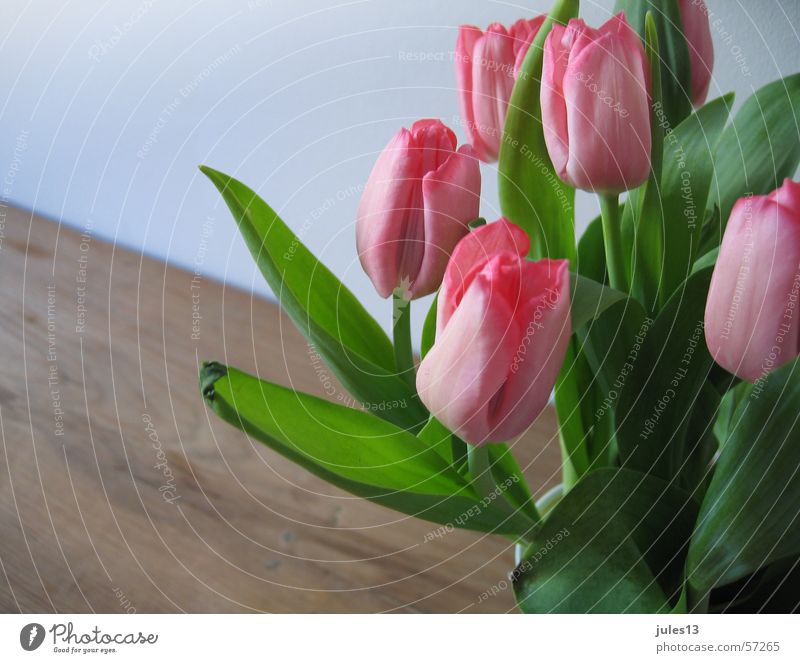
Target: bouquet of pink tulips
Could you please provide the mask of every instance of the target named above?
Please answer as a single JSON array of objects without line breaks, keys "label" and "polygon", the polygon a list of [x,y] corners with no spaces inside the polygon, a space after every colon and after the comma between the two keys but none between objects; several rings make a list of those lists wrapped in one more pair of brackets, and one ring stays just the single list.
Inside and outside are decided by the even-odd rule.
[{"label": "bouquet of pink tulips", "polygon": [[[709,17],[703,0],[619,0],[618,14],[596,29],[578,19],[578,0],[558,0],[549,15],[485,29],[462,25],[456,45],[456,76],[469,144],[458,146],[455,134],[439,120],[422,119],[392,136],[366,182],[355,225],[358,255],[379,296],[391,299],[392,340],[346,287],[312,255],[266,202],[234,177],[203,167],[225,199],[262,274],[309,343],[362,408],[348,407],[267,382],[217,362],[204,363],[200,375],[202,395],[220,417],[332,484],[389,508],[442,525],[496,534],[517,542],[517,566],[508,570],[522,612],[793,611],[800,586],[800,185],[792,180],[800,163],[800,74],[762,86],[732,114],[732,93],[707,102],[713,62]],[[527,429],[554,394],[562,456],[562,483],[536,502],[508,444]],[[480,216],[481,162],[498,162],[501,218],[488,223]],[[596,193],[602,212],[576,241],[573,201],[576,188]],[[410,315],[414,300],[438,292],[425,320],[418,360],[412,349]]]}]

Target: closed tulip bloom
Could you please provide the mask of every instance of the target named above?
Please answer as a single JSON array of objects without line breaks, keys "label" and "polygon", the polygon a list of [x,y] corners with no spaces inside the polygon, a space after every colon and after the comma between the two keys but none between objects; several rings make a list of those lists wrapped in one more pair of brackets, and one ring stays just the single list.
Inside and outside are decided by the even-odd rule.
[{"label": "closed tulip bloom", "polygon": [[541,95],[542,120],[546,145],[555,169],[563,181],[576,188],[608,194],[618,193],[642,184],[647,178],[650,170],[651,138],[649,83],[649,70],[642,42],[621,13],[597,29],[590,28],[580,19],[571,19],[567,26],[555,24],[545,41]]},{"label": "closed tulip bloom", "polygon": [[800,288],[800,184],[787,179],[780,188],[767,195],[739,199],[734,206],[727,225],[710,285],[705,313],[705,335],[708,348],[717,363],[730,372],[750,382],[754,382],[800,354],[800,306],[797,301]]},{"label": "closed tulip bloom", "polygon": [[544,21],[545,15],[530,20],[520,19],[508,29],[498,23],[491,24],[485,32],[474,26],[464,25],[460,27],[456,48],[456,70],[461,113],[469,139],[478,157],[485,162],[496,161],[499,154],[508,104],[519,67],[532,41]]},{"label": "closed tulip bloom", "polygon": [[402,288],[408,298],[416,298],[432,293],[438,289],[451,252],[457,243],[468,231],[468,224],[478,217],[481,184],[479,163],[470,147],[465,145],[456,150],[457,141],[454,133],[439,120],[418,120],[410,130],[403,128],[392,138],[379,157],[370,175],[360,202],[357,217],[357,246],[362,266],[380,295],[387,298],[396,288]]},{"label": "closed tulip bloom", "polygon": [[436,341],[419,366],[416,383],[421,400],[443,424],[473,445],[509,439],[523,432],[546,406],[564,357],[571,330],[568,261],[546,259],[534,262],[525,259],[529,246],[528,236],[517,226],[503,219],[472,231],[458,244],[448,265],[438,300]]},{"label": "closed tulip bloom", "polygon": [[690,62],[691,88],[692,103],[696,106],[702,105],[706,99],[710,85],[714,59],[714,53],[709,21],[708,11],[704,0],[679,0],[679,5],[681,20],[688,47]]}]

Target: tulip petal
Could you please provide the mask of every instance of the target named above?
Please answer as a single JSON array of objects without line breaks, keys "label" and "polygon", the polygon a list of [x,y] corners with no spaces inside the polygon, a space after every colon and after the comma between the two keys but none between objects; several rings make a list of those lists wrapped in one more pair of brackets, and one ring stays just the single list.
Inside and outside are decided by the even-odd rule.
[{"label": "tulip petal", "polygon": [[800,184],[786,178],[782,186],[768,195],[768,199],[783,207],[787,213],[791,215],[796,219],[800,219]]},{"label": "tulip petal", "polygon": [[551,391],[563,362],[572,329],[570,319],[570,287],[568,260],[544,260],[523,263],[521,303],[515,316],[521,331],[521,337],[511,361],[509,374],[495,401],[490,417],[493,438],[500,440],[510,439],[522,433],[535,419],[547,405]]},{"label": "tulip petal", "polygon": [[709,290],[705,316],[705,333],[707,345],[715,361],[731,373],[753,382],[795,357],[800,349],[800,308],[798,298],[800,287],[800,219],[786,207],[775,203],[775,197],[741,198],[734,206],[723,239]]},{"label": "tulip petal", "polygon": [[[403,219],[397,251],[397,276],[396,285],[407,289],[409,295],[415,296],[410,291],[410,284],[417,280],[422,267],[426,242],[422,185],[421,180],[412,189],[411,198],[407,205],[407,213]],[[455,134],[438,119],[422,119],[412,125],[410,151],[414,153],[418,165],[414,166],[419,177],[437,170],[451,157],[457,142]],[[445,208],[448,201],[440,201]]]},{"label": "tulip petal", "polygon": [[456,136],[452,130],[437,119],[423,119],[415,122],[411,129],[414,147],[422,152],[420,172],[424,174],[435,170],[447,161],[455,149],[457,144]]},{"label": "tulip petal", "polygon": [[422,182],[422,193],[424,204],[424,254],[418,274],[412,285],[413,298],[420,297],[436,291],[440,285],[451,254],[458,242],[469,231],[468,224],[479,215],[481,180],[479,164],[471,147],[466,144],[453,154],[436,170],[425,175]]},{"label": "tulip petal", "polygon": [[483,33],[479,28],[469,25],[461,25],[459,31],[456,47],[456,74],[459,93],[459,102],[461,115],[464,122],[468,139],[479,158],[484,161],[491,161],[490,154],[477,129],[473,105],[473,56],[476,42],[481,38]]},{"label": "tulip petal", "polygon": [[624,21],[615,18],[608,22],[619,31],[616,35],[607,30],[594,39],[586,32],[576,38],[563,81],[563,93],[566,100],[567,132],[569,139],[569,159],[566,166],[566,180],[574,186],[590,191],[617,192],[637,186],[646,180],[649,174],[651,142],[648,81],[640,42],[631,40],[631,30]]},{"label": "tulip petal", "polygon": [[546,15],[540,15],[532,19],[520,19],[513,24],[508,31],[512,40],[513,49],[516,56],[521,51],[527,51],[531,43],[546,19]]},{"label": "tulip petal", "polygon": [[[412,133],[402,128],[389,142],[380,155],[368,179],[358,208],[356,229],[358,253],[362,266],[379,294],[384,298],[390,295],[403,275],[399,274],[401,256],[409,228],[408,218],[413,217],[411,222],[422,234],[422,212],[415,200],[421,196],[416,192],[420,185],[422,150],[414,149]],[[419,223],[414,220],[414,216],[419,217]]]},{"label": "tulip petal", "polygon": [[518,226],[501,217],[498,221],[484,225],[469,233],[457,244],[447,265],[438,301],[437,318],[437,337],[441,334],[471,283],[491,255],[500,252],[508,252],[520,256],[526,256],[530,248],[530,240],[527,234]]},{"label": "tulip petal", "polygon": [[517,77],[523,61],[532,42],[545,20],[546,15],[541,15],[529,20],[521,19],[514,23],[509,30],[512,41],[515,56],[514,69],[514,77]]},{"label": "tulip petal", "polygon": [[498,158],[508,102],[514,85],[514,64],[516,59],[512,39],[502,25],[492,24],[474,46],[472,69],[473,107],[475,126],[492,161]]},{"label": "tulip petal", "polygon": [[419,366],[417,378],[417,387],[421,399],[435,417],[471,444],[481,444],[490,438],[492,431],[489,419],[490,404],[505,381],[512,356],[516,349],[520,333],[511,308],[493,285],[491,276],[483,271],[475,277],[449,322]]},{"label": "tulip petal", "polygon": [[689,52],[691,83],[691,94],[693,105],[697,107],[703,104],[707,96],[711,82],[714,60],[714,54],[713,43],[710,28],[708,10],[703,0],[679,0],[679,6],[681,21]]},{"label": "tulip petal", "polygon": [[540,97],[544,136],[548,152],[556,172],[564,180],[569,159],[569,140],[566,105],[562,85],[569,57],[569,49],[564,43],[566,28],[559,24],[554,24],[545,41],[544,50],[542,82]]}]

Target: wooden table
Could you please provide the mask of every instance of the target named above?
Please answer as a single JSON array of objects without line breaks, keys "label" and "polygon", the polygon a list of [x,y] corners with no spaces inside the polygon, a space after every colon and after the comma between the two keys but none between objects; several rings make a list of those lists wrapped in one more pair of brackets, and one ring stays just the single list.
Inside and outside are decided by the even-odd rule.
[{"label": "wooden table", "polygon": [[[3,359],[0,374],[0,563],[0,608],[5,612],[236,612],[508,611],[515,609],[506,576],[513,563],[513,548],[502,538],[457,531],[427,543],[424,538],[435,526],[350,496],[319,480],[220,421],[204,407],[197,388],[197,364],[211,357],[309,393],[324,394],[305,341],[273,303],[201,278],[193,283],[194,275],[17,210],[6,208],[0,255],[0,345]],[[514,449],[537,495],[558,480],[558,449],[553,412],[547,410]],[[200,307],[199,334],[193,331],[192,304]]]}]

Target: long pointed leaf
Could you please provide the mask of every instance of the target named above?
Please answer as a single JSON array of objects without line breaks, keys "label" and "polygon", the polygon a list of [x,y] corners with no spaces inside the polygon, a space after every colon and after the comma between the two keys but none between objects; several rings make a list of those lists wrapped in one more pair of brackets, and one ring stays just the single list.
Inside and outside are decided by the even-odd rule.
[{"label": "long pointed leaf", "polygon": [[557,0],[549,16],[540,29],[525,58],[511,96],[507,113],[498,167],[500,204],[503,214],[528,232],[531,238],[531,257],[538,258],[545,257],[575,259],[574,215],[574,190],[562,182],[555,172],[545,144],[541,118],[540,95],[544,41],[554,21],[565,23],[578,14],[579,0]]},{"label": "long pointed leaf", "polygon": [[301,466],[336,486],[364,498],[413,516],[450,526],[512,536],[523,536],[534,524],[521,513],[509,518],[492,504],[482,505],[479,497],[465,480],[427,443],[408,432],[367,412],[352,409],[264,381],[233,368],[212,362],[202,365],[199,386],[207,404],[221,418]]},{"label": "long pointed leaf", "polygon": [[690,274],[699,246],[707,202],[713,177],[713,154],[727,121],[734,95],[730,94],[710,102],[688,117],[665,137],[662,167],[661,192],[664,221],[664,262],[662,290],[665,298],[672,294]]},{"label": "long pointed leaf", "polygon": [[723,231],[734,202],[746,194],[761,195],[766,194],[778,187],[786,177],[793,177],[800,163],[800,73],[773,82],[761,88],[743,103],[733,122],[724,132],[714,158],[716,187],[710,201],[710,205],[718,204]]},{"label": "long pointed leaf", "polygon": [[796,360],[770,374],[761,382],[749,387],[739,403],[730,425],[729,437],[724,442],[711,484],[706,493],[690,549],[687,573],[691,585],[702,595],[711,589],[740,579],[777,560],[800,554],[800,429],[798,406],[800,399],[800,360]]},{"label": "long pointed leaf", "polygon": [[409,386],[396,374],[392,347],[388,337],[355,297],[302,243],[280,218],[278,214],[251,189],[230,176],[203,166],[202,170],[219,190],[229,207],[244,239],[265,279],[285,310],[351,394],[380,416],[399,425],[418,429],[427,419],[427,412]]}]

